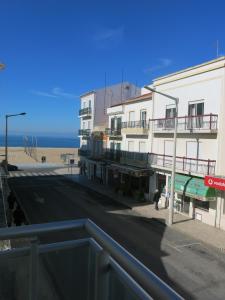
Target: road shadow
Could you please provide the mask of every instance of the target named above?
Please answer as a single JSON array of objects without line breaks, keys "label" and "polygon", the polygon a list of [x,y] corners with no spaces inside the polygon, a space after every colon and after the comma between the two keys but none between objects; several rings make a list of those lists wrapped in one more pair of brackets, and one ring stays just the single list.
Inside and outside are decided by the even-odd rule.
[{"label": "road shadow", "polygon": [[[63,176],[45,176],[38,176],[34,177],[22,177],[10,179],[10,183],[13,187],[17,195],[20,199],[21,206],[29,217],[30,223],[45,222],[84,218],[89,218],[134,256],[181,295],[186,299],[196,299],[189,291],[175,282],[168,273],[163,262],[163,259],[171,254],[164,251],[161,246],[166,227],[160,222],[163,220],[155,220],[132,215],[113,213],[108,212],[108,207],[112,206],[114,210],[120,210],[125,211],[127,207],[114,202],[110,197],[100,195],[96,192],[90,192],[88,188],[68,180]],[[33,191],[38,190],[45,199],[48,206],[42,205],[34,199],[31,199]],[[61,235],[54,238],[62,240],[67,239],[66,235]],[[58,270],[57,261],[54,261],[54,270]],[[101,208],[97,205],[92,204],[97,201],[102,204]],[[51,276],[55,273],[51,271]],[[45,244],[48,240],[44,239]]]}]

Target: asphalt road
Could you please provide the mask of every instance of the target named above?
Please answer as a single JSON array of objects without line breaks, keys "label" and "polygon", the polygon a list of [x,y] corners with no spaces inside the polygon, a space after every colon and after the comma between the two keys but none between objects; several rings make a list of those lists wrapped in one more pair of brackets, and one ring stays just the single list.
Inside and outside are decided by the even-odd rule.
[{"label": "asphalt road", "polygon": [[96,193],[84,188],[62,176],[53,175],[49,175],[41,170],[38,170],[42,176],[38,176],[16,177],[10,179],[10,184],[14,189],[31,224],[63,220],[82,218],[89,218],[109,234],[148,267],[177,291],[186,299],[225,299],[225,255],[210,247],[196,240],[191,240],[190,237],[165,226],[154,220],[141,217],[137,215],[130,209]]}]

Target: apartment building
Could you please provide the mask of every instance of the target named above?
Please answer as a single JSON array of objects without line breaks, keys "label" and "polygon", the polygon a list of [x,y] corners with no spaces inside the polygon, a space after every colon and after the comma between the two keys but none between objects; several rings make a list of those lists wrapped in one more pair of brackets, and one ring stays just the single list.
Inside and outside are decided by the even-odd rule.
[{"label": "apartment building", "polygon": [[108,125],[107,107],[121,103],[132,97],[140,95],[141,89],[134,85],[128,82],[124,82],[85,93],[80,97],[81,101],[81,108],[79,112],[80,124],[79,136],[80,138],[80,148],[79,152],[81,160],[81,171],[85,173],[90,179],[97,179],[101,181],[105,181],[105,169],[104,167],[105,163],[101,161],[107,142],[107,137],[105,129]]},{"label": "apartment building", "polygon": [[148,154],[151,150],[151,137],[149,122],[152,116],[152,97],[151,93],[148,93],[129,100],[122,104],[114,105],[107,109],[107,113],[109,117],[109,127],[106,131],[108,136],[107,143],[107,150],[105,158],[108,161],[106,169],[107,183],[113,186],[116,190],[124,195],[134,196],[136,199],[143,200],[149,199],[149,176],[151,172],[148,163]]},{"label": "apartment building", "polygon": [[[225,230],[225,195],[223,191],[219,191],[204,185],[204,176],[209,175],[220,177],[225,177],[224,151],[225,147],[225,56],[214,60],[171,74],[153,80],[151,87],[160,92],[179,98],[177,121],[177,143],[174,210],[205,223]],[[175,103],[170,99],[157,93],[150,94],[139,90],[140,95],[128,98],[123,102],[107,103],[108,108],[104,117],[108,124],[106,130],[102,129],[101,136],[103,146],[99,148],[104,149],[98,158],[98,165],[87,173],[102,178],[102,182],[114,186],[115,190],[125,195],[129,195],[141,200],[152,199],[156,187],[162,192],[161,202],[162,208],[165,204],[165,196],[170,193],[173,147],[173,135],[175,123]],[[92,152],[95,147],[91,146]]]},{"label": "apartment building", "polygon": [[[225,58],[221,57],[212,61],[177,72],[154,80],[151,86],[157,90],[175,97],[179,98],[177,126],[178,124],[176,163],[175,194],[176,199],[175,204],[175,209],[180,212],[188,215],[210,225],[225,229],[225,215],[224,192],[215,190],[204,185],[204,177],[207,175],[225,176],[224,149],[225,151],[225,124],[224,120],[225,114]],[[151,167],[155,172],[151,178],[153,191],[157,186],[164,193],[169,192],[170,188],[173,148],[173,134],[175,122],[175,105],[173,101],[159,94],[154,93],[153,98],[153,119],[151,122],[153,138],[152,141],[152,150],[150,156],[150,163]]]}]

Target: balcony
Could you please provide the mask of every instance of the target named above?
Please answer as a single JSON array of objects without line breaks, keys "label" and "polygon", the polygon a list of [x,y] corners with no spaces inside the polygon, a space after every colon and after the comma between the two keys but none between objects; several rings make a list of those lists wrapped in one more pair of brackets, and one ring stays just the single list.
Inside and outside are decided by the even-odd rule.
[{"label": "balcony", "polygon": [[91,150],[85,149],[78,149],[78,155],[81,156],[85,157],[89,157],[91,152],[89,151]]},{"label": "balcony", "polygon": [[[184,157],[178,157],[177,155],[176,160],[176,170],[179,171],[186,173],[190,173],[199,175],[214,175],[215,173],[215,169],[216,161],[214,160],[207,160],[199,159]],[[149,154],[149,162],[152,167],[159,168],[167,169],[171,170],[172,168],[172,163],[173,157],[169,155],[157,154],[153,153]]]},{"label": "balcony", "polygon": [[0,229],[0,241],[7,240],[14,241],[21,246],[0,252],[0,276],[1,288],[0,293],[1,299],[28,299],[32,300],[43,299],[53,300],[64,299],[88,300],[95,299],[103,300],[126,299],[175,299],[183,299],[166,284],[128,252],[95,224],[91,221],[86,219],[74,220],[6,228],[7,229]]},{"label": "balcony", "polygon": [[110,137],[108,138],[111,140],[122,140],[121,132],[121,128],[115,129],[107,128],[105,130],[105,134]]},{"label": "balcony", "polygon": [[[203,133],[201,132],[208,133],[216,133],[217,131],[217,127],[218,115],[212,114],[207,114],[209,115],[194,116],[190,116],[178,117],[177,120],[177,132],[180,133],[187,133],[194,132]],[[157,133],[170,133],[174,131],[175,122],[175,118],[163,118],[159,119],[155,119],[151,121],[153,121],[153,131]]]},{"label": "balcony", "polygon": [[140,120],[138,121],[134,121],[122,122],[122,132],[126,134],[133,134],[138,135],[143,134],[141,135],[146,134],[144,135],[148,134],[149,127],[149,123],[145,120]]},{"label": "balcony", "polygon": [[134,152],[118,150],[113,150],[107,149],[105,153],[105,159],[123,164],[140,167],[144,167],[147,168],[148,166],[148,153]]},{"label": "balcony", "polygon": [[78,135],[80,136],[84,136],[89,137],[90,136],[91,130],[89,129],[81,129],[78,131]]},{"label": "balcony", "polygon": [[91,107],[85,107],[87,108],[80,109],[79,112],[79,117],[85,117],[90,118],[92,113],[92,111]]}]

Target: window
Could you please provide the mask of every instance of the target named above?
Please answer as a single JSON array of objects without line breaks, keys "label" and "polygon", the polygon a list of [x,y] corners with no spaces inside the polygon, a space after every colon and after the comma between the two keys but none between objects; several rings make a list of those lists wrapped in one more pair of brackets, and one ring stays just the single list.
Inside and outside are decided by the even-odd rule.
[{"label": "window", "polygon": [[119,117],[115,120],[117,120],[117,129],[121,129],[121,125],[122,121],[121,123],[121,117]]},{"label": "window", "polygon": [[146,110],[141,110],[140,114],[140,118],[141,124],[140,123],[141,126],[139,127],[145,128],[146,126],[147,112]]},{"label": "window", "polygon": [[165,118],[166,118],[165,126],[167,129],[174,128],[175,124],[175,119],[174,119],[176,115],[176,108],[174,107],[170,107],[168,108],[167,106],[166,110],[166,114]]},{"label": "window", "polygon": [[194,202],[195,208],[196,208],[208,211],[209,209],[209,201],[203,201],[195,199]]},{"label": "window", "polygon": [[116,126],[117,124],[117,130],[119,135],[121,132],[122,122],[121,121],[121,117],[118,117],[116,120],[117,122]]},{"label": "window", "polygon": [[115,118],[111,118],[111,130],[114,130],[115,128]]},{"label": "window", "polygon": [[88,129],[92,128],[91,127],[91,123],[92,122],[88,121]]},{"label": "window", "polygon": [[114,142],[111,142],[110,145],[110,150],[113,150],[114,148]]},{"label": "window", "polygon": [[134,150],[134,141],[128,141],[128,150],[129,152],[133,152]]},{"label": "window", "polygon": [[121,143],[116,143],[116,150],[118,150],[118,152],[121,148]]},{"label": "window", "polygon": [[188,109],[188,117],[189,115],[188,124],[188,129],[201,128],[203,128],[203,124],[204,106],[204,102],[199,102],[197,103],[193,103],[189,104]]},{"label": "window", "polygon": [[91,108],[91,100],[89,100],[89,108]]},{"label": "window", "polygon": [[135,127],[135,112],[134,111],[130,111],[129,114],[129,127]]},{"label": "window", "polygon": [[83,122],[83,129],[85,129],[85,122]]},{"label": "window", "polygon": [[86,102],[84,100],[83,104],[83,108],[86,108]]},{"label": "window", "polygon": [[146,152],[146,143],[144,142],[139,142],[139,152],[144,153]]},{"label": "window", "polygon": [[173,152],[174,142],[170,140],[165,140],[164,143],[164,154],[166,155],[173,156]]},{"label": "window", "polygon": [[186,144],[186,157],[191,158],[197,158],[198,146],[197,142],[195,141],[187,141]]}]

